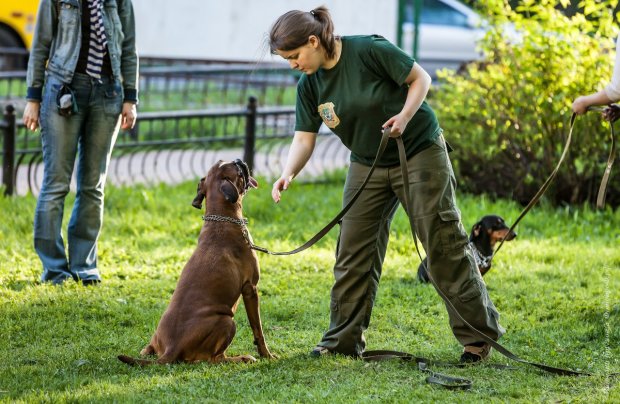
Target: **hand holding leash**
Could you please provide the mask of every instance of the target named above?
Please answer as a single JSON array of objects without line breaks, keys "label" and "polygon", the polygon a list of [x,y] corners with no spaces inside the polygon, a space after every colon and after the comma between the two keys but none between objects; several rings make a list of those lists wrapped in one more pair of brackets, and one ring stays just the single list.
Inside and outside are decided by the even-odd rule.
[{"label": "hand holding leash", "polygon": [[403,134],[397,131],[392,132],[392,126],[387,126],[385,127],[384,127],[382,132],[385,136],[386,133],[390,138],[397,138],[401,136]]}]

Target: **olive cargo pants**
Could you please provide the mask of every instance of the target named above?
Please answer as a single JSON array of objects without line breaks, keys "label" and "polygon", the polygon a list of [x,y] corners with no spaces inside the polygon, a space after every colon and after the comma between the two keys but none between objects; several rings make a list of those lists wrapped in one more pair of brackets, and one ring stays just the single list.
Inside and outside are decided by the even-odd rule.
[{"label": "olive cargo pants", "polygon": [[[496,341],[505,331],[498,323],[499,315],[490,299],[485,285],[477,268],[455,201],[456,182],[443,137],[439,136],[434,144],[408,160],[409,189],[413,208],[413,216],[418,236],[428,256],[428,269],[432,277],[466,321]],[[400,166],[390,167],[377,167],[362,194],[343,219],[341,224],[334,269],[335,283],[331,291],[330,326],[319,345],[332,351],[348,355],[359,356],[365,349],[364,331],[368,326],[378,287],[387,246],[391,220],[400,202],[405,206],[403,182]],[[351,163],[344,188],[343,207],[350,200],[362,183],[371,168],[357,163]],[[481,340],[448,308],[449,322],[456,339],[464,346]]]}]

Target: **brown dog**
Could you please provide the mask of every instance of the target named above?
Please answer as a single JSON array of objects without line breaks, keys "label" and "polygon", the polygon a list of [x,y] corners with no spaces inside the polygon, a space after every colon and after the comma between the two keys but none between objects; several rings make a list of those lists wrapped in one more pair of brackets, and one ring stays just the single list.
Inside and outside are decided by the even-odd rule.
[{"label": "brown dog", "polygon": [[236,331],[236,326],[233,318],[241,295],[242,296],[259,355],[265,358],[274,358],[265,342],[260,318],[257,285],[259,278],[259,265],[255,251],[250,248],[250,241],[242,214],[242,198],[250,187],[256,188],[258,184],[250,175],[246,164],[239,159],[232,162],[219,161],[211,168],[206,177],[201,179],[192,205],[200,210],[204,198],[206,200],[205,221],[200,233],[197,248],[183,269],[169,305],[148,345],[141,351],[141,355],[158,354],[158,360],[136,359],[121,354],[118,359],[132,365],[141,365],[206,361],[215,363],[224,361],[241,362],[252,362],[257,359],[249,355],[226,357],[225,351],[232,341]]}]

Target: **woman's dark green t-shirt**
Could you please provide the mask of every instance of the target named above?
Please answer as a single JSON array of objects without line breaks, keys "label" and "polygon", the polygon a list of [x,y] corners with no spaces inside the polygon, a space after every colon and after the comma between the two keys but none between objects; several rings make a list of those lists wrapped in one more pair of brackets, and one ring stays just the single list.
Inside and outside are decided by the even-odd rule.
[{"label": "woman's dark green t-shirt", "polygon": [[[340,138],[345,146],[351,150],[351,161],[367,165],[371,165],[375,158],[382,134],[382,124],[402,110],[406,99],[408,87],[405,80],[412,68],[414,60],[404,52],[381,36],[342,36],[342,52],[339,60],[333,68],[327,70],[321,68],[314,74],[302,76],[297,87],[296,126],[294,130],[316,133],[323,122]],[[436,116],[425,100],[405,129],[403,140],[409,157],[430,146],[440,133],[440,129]],[[379,164],[383,166],[391,166],[399,164],[396,142],[391,140]]]}]

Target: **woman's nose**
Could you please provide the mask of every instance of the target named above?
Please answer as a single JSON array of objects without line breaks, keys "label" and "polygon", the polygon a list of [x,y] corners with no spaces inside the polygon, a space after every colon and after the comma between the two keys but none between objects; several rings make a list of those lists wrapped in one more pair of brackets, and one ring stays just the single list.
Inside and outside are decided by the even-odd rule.
[{"label": "woman's nose", "polygon": [[297,62],[294,60],[289,60],[289,64],[292,69],[296,69],[298,66]]}]

